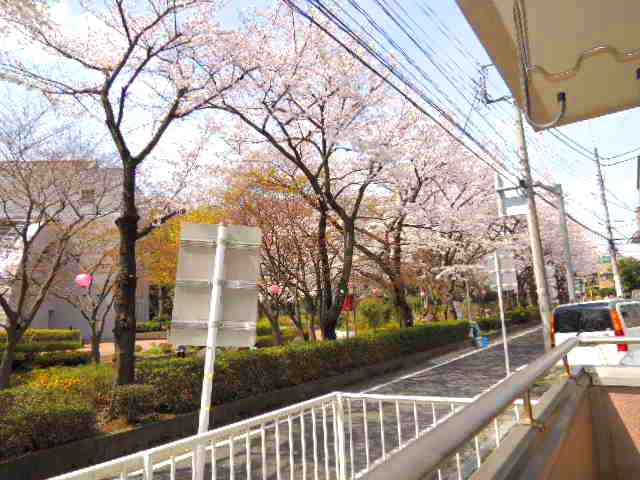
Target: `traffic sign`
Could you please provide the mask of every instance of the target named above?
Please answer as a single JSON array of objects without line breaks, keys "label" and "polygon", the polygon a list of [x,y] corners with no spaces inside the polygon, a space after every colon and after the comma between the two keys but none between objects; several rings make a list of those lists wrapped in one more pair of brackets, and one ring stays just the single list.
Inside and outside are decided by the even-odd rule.
[{"label": "traffic sign", "polygon": [[[218,225],[183,224],[176,279],[174,306],[169,341],[177,345],[206,346],[211,301],[214,284],[214,270],[217,247]],[[221,313],[220,318],[214,321],[217,328],[216,346],[225,347],[250,347],[255,345],[258,295],[257,284],[259,268],[259,250],[261,246],[261,233],[258,228],[241,226],[226,226],[226,236],[223,263],[223,278],[217,281],[222,291]]]}]

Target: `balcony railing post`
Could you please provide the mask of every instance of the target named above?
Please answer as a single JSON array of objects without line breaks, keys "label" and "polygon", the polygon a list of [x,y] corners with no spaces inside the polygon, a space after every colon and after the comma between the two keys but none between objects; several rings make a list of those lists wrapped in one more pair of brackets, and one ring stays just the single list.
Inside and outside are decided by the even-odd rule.
[{"label": "balcony railing post", "polygon": [[346,469],[347,457],[346,452],[345,429],[344,407],[342,393],[336,393],[336,403],[337,436],[338,452],[338,478],[341,480],[346,480]]},{"label": "balcony railing post", "polygon": [[541,430],[544,428],[544,424],[535,420],[533,410],[531,399],[530,389],[526,389],[523,395],[523,400],[525,412],[525,417],[523,420],[523,422],[533,427]]}]

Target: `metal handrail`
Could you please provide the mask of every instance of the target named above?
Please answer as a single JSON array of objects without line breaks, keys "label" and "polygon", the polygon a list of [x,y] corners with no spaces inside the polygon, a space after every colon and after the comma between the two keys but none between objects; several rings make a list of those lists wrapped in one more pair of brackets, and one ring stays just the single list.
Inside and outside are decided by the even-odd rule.
[{"label": "metal handrail", "polygon": [[541,376],[563,359],[574,348],[581,345],[614,344],[640,344],[640,337],[587,337],[577,336],[567,340],[542,356],[477,398],[471,407],[465,409],[443,421],[438,427],[428,431],[396,453],[386,461],[373,467],[365,477],[372,480],[392,478],[397,475],[397,464],[411,465],[411,469],[406,470],[406,480],[418,480],[434,470],[444,461],[459,450],[466,442],[492,422],[495,418],[517,399],[528,395],[529,389]]}]

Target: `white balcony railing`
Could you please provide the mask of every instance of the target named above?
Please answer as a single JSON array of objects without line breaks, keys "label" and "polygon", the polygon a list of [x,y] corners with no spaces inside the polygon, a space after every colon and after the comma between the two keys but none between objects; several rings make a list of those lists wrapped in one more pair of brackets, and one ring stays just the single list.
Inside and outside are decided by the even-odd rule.
[{"label": "white balcony railing", "polygon": [[[403,447],[465,407],[475,399],[417,396],[403,396],[345,393],[333,393],[207,432],[80,470],[56,477],[55,480],[189,480],[194,478],[195,453],[199,447],[204,447],[206,456],[205,478],[237,480],[244,479],[348,479],[361,477],[381,463],[385,462]],[[476,437],[473,452],[460,452],[452,465],[444,466],[439,473],[440,478],[460,478],[468,461],[478,462],[500,443],[501,439],[518,417],[517,408],[511,415],[495,419],[490,432],[483,432]]]}]

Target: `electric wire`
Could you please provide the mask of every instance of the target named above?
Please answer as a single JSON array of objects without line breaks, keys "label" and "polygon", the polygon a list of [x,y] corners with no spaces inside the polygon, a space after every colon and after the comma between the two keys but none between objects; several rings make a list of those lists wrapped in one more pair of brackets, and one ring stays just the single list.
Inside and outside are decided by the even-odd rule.
[{"label": "electric wire", "polygon": [[[345,23],[341,20],[329,9],[319,1],[306,0],[306,2],[314,7],[343,32],[353,39],[359,45],[370,54],[398,80],[411,91],[416,94],[472,143],[491,159],[494,163],[489,162],[447,128],[413,99],[386,76],[377,71],[372,65],[351,49],[292,0],[284,0],[288,5],[308,20],[313,23],[349,52],[354,57],[367,68],[388,84],[415,107],[434,121],[451,137],[476,157],[495,171],[505,170],[512,176],[518,179],[518,174],[513,173],[505,166],[504,161],[498,161],[468,130],[469,119],[474,109],[475,98],[470,101],[460,90],[456,89],[460,96],[471,104],[471,111],[467,114],[464,125],[460,125],[444,108],[427,96],[425,91],[409,80],[373,48],[368,45]],[[565,135],[553,135],[568,148],[586,158],[593,159],[587,149]],[[569,214],[568,218],[578,225],[596,235],[606,239],[607,237]],[[414,38],[415,30],[411,29],[413,35],[405,30],[410,27],[407,23],[396,20],[396,25],[403,29],[408,37],[419,47]],[[433,59],[431,52],[427,52],[425,48],[419,48],[442,75],[446,76],[443,68],[439,68],[437,64]],[[392,45],[401,52],[402,56],[415,67],[415,62],[411,58],[409,54],[394,41]],[[382,33],[380,25],[373,21],[372,26],[389,41],[389,33]],[[430,77],[423,69],[419,68],[422,72],[421,76],[428,82],[433,85],[434,81]],[[546,203],[558,208],[543,195],[537,194]],[[386,3],[376,0],[377,5],[385,4],[387,15],[391,14]],[[460,108],[454,104],[454,109],[460,114]],[[513,179],[505,175],[506,179],[513,184]],[[437,92],[442,95],[442,90],[438,88]],[[351,0],[352,5],[357,8],[356,4]],[[372,18],[367,12],[366,17]],[[395,4],[402,8],[395,0]],[[454,40],[455,45],[460,43]],[[496,126],[490,125],[493,130]],[[507,147],[507,142],[502,138]],[[414,74],[413,78],[417,80]]]}]

